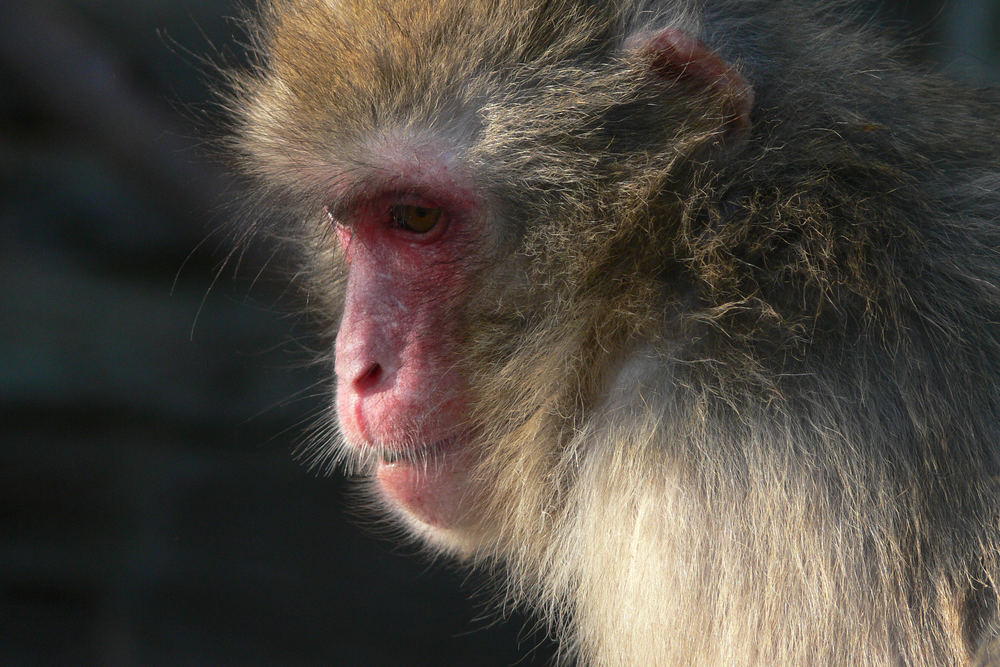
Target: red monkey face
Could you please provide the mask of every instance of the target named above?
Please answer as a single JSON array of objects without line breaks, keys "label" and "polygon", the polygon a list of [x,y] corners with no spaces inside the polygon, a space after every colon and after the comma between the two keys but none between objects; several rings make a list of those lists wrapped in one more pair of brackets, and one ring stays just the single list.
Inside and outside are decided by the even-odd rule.
[{"label": "red monkey face", "polygon": [[456,364],[460,333],[460,315],[469,280],[470,260],[479,250],[478,216],[473,201],[448,178],[439,158],[420,163],[439,165],[433,172],[406,165],[397,172],[405,177],[388,183],[365,182],[362,195],[336,207],[331,214],[348,267],[345,307],[336,341],[337,413],[347,446],[377,460],[376,478],[382,497],[425,530],[446,530],[461,521],[469,463],[467,409],[465,384]]}]

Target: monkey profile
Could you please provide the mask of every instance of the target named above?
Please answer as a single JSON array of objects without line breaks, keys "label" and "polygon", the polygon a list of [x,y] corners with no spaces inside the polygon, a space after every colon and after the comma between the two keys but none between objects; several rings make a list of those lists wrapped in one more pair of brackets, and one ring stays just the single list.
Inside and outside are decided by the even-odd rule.
[{"label": "monkey profile", "polygon": [[259,187],[259,201],[281,210],[310,279],[309,296],[328,325],[336,389],[330,403],[337,436],[318,446],[349,471],[370,480],[372,498],[430,548],[500,573],[510,599],[534,608],[559,638],[566,658],[593,665],[941,665],[987,663],[1000,651],[1000,476],[1000,101],[991,91],[970,91],[899,63],[890,44],[822,3],[748,0],[266,0],[251,28],[256,64],[231,79],[232,149]]}]

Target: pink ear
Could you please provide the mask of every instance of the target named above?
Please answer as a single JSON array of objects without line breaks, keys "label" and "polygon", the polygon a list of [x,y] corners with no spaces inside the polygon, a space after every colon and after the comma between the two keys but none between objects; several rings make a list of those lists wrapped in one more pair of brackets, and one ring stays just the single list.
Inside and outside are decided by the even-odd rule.
[{"label": "pink ear", "polygon": [[722,93],[731,101],[728,106],[731,117],[728,129],[729,133],[741,134],[750,128],[749,116],[753,106],[753,89],[743,76],[717,54],[700,41],[677,28],[667,28],[653,34],[645,33],[633,36],[626,43],[626,48],[637,52],[649,60],[651,69],[656,75],[669,79],[683,81]]}]

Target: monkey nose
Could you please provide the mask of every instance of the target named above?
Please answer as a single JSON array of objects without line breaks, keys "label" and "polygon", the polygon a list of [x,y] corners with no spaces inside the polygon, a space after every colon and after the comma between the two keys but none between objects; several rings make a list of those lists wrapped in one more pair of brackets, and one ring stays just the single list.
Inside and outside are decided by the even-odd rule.
[{"label": "monkey nose", "polygon": [[369,395],[385,388],[386,383],[391,382],[391,376],[394,367],[392,363],[386,363],[389,359],[384,342],[377,336],[365,331],[358,331],[358,327],[348,327],[342,326],[335,343],[334,370],[342,391],[348,391],[359,396]]},{"label": "monkey nose", "polygon": [[372,392],[379,385],[384,373],[382,366],[377,362],[371,362],[371,363],[360,367],[360,371],[357,374],[351,381],[351,386],[357,393],[362,394]]}]

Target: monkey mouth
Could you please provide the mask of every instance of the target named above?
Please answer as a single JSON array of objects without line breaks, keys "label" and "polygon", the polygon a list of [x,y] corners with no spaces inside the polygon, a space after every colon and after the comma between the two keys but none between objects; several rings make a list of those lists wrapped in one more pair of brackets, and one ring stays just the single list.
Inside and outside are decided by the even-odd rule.
[{"label": "monkey mouth", "polygon": [[428,443],[412,446],[381,446],[376,454],[379,465],[413,464],[428,465],[434,464],[438,458],[443,456],[462,439],[462,435],[455,435]]},{"label": "monkey mouth", "polygon": [[419,447],[385,448],[380,451],[374,477],[381,496],[409,522],[436,529],[447,529],[455,526],[464,512],[464,499],[472,465],[471,452],[461,446],[468,434],[458,434]]},{"label": "monkey mouth", "polygon": [[383,465],[388,465],[398,463],[406,458],[400,450],[382,450],[379,455],[379,462]]}]

